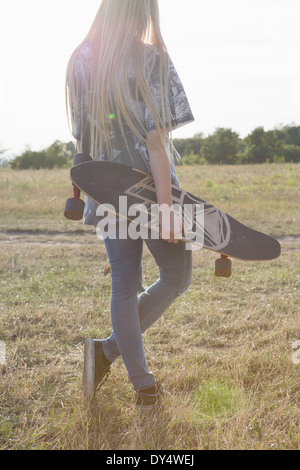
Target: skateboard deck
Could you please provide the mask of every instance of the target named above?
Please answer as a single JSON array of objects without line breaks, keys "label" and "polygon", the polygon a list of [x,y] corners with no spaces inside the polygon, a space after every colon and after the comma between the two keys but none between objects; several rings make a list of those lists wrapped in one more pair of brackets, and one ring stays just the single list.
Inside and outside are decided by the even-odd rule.
[{"label": "skateboard deck", "polygon": [[[184,242],[195,244],[220,254],[224,257],[233,258],[246,261],[268,261],[280,257],[281,249],[279,242],[271,236],[248,227],[224,212],[198,197],[172,184],[173,204],[183,207],[198,207],[197,211],[190,213],[193,220],[189,221],[192,233],[202,234],[201,241],[193,241],[191,237],[183,238]],[[86,163],[81,163],[72,167],[70,174],[73,184],[88,197],[100,205],[108,205],[115,207],[115,213],[120,215],[119,206],[120,196],[127,196],[127,206],[142,204],[150,214],[151,207],[157,203],[154,181],[152,175],[119,163],[99,161],[91,161]],[[134,217],[127,216],[128,220],[134,221]]]}]

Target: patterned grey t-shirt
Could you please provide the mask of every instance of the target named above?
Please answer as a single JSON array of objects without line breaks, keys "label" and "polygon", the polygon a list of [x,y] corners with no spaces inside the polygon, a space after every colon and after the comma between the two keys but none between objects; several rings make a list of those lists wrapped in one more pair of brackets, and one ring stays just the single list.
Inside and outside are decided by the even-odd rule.
[{"label": "patterned grey t-shirt", "polygon": [[[109,136],[113,144],[113,162],[122,163],[151,173],[151,169],[148,151],[146,147],[125,125],[126,142],[118,126],[114,126],[113,136]],[[170,62],[169,81],[168,86],[169,108],[171,120],[172,130],[182,126],[194,120],[183,86],[174,66],[171,60]],[[83,71],[88,74],[91,67],[91,44],[86,41],[81,47],[75,69],[77,84],[81,82],[83,75]],[[145,74],[148,79],[151,92],[159,108],[161,108],[159,73],[159,58],[157,53],[154,65],[150,70],[145,69]],[[100,219],[96,216],[97,204],[86,197],[86,202],[84,214],[84,223],[88,225],[92,225],[96,226]],[[139,102],[136,106],[135,112],[138,111],[139,117],[144,121],[145,127],[148,132],[156,129],[155,124],[149,111],[145,105]],[[78,107],[76,105],[77,113],[73,113],[72,132],[75,139],[81,140],[82,136]],[[168,143],[172,180],[173,184],[179,186],[173,159],[172,155],[177,153],[171,151],[170,143]],[[98,160],[110,160],[105,151],[101,156],[98,151],[94,151],[93,159]],[[135,79],[133,70],[129,63],[127,72],[130,81],[133,81],[133,88],[135,83]],[[111,119],[113,120],[114,115],[112,111]],[[129,156],[128,149],[131,151]],[[146,46],[150,48],[154,46]]]}]

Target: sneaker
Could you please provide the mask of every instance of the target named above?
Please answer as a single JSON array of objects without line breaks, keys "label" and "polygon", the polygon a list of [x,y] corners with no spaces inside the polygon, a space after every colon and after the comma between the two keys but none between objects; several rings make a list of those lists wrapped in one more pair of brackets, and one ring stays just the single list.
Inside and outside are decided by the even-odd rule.
[{"label": "sneaker", "polygon": [[135,401],[136,406],[140,409],[144,409],[146,410],[154,408],[157,404],[161,403],[164,397],[164,391],[162,387],[159,383],[156,383],[155,385],[147,389],[141,390],[137,392],[136,397],[136,403]]},{"label": "sneaker", "polygon": [[109,374],[110,370],[111,362],[107,360],[104,354],[102,346],[102,341],[99,340],[87,339],[84,346],[84,359],[83,380],[82,378],[83,386],[83,390],[84,396],[87,401],[90,401],[94,398],[95,394],[101,386]]}]

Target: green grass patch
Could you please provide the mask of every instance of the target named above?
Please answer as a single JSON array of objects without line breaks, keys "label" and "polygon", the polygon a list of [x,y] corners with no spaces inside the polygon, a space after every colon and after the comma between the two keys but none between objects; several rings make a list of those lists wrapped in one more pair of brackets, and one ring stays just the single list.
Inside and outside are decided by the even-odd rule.
[{"label": "green grass patch", "polygon": [[217,378],[215,379],[206,380],[198,387],[194,391],[192,395],[193,408],[196,416],[208,420],[213,420],[223,418],[230,418],[236,414],[245,406],[246,400],[245,393],[230,380],[222,380]]}]

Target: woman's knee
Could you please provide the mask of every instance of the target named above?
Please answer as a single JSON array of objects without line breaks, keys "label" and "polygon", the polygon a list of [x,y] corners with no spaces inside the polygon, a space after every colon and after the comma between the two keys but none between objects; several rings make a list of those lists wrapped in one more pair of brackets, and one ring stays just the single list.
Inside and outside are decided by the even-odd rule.
[{"label": "woman's knee", "polygon": [[178,295],[180,296],[187,292],[191,284],[192,280],[192,267],[188,267],[188,269],[186,269],[184,275],[183,275],[181,283],[178,289]]},{"label": "woman's knee", "polygon": [[138,269],[137,271],[130,273],[126,273],[128,274],[118,272],[114,273],[113,271],[111,274],[111,282],[112,294],[115,295],[119,294],[128,296],[132,295],[136,295],[144,290],[142,283],[142,277],[141,273]]},{"label": "woman's knee", "polygon": [[168,287],[168,289],[173,290],[177,296],[180,296],[187,292],[191,284],[192,280],[192,261],[188,255],[187,258],[183,264],[175,270],[171,271],[168,270],[166,271],[161,270],[161,281],[165,283]]}]

